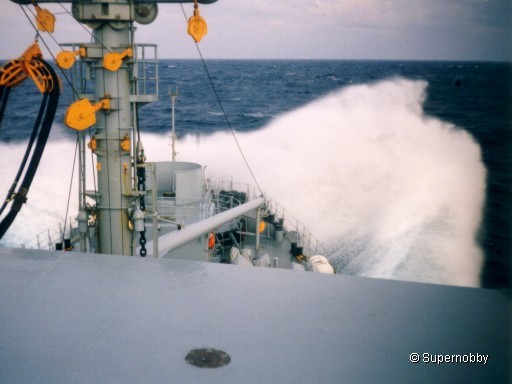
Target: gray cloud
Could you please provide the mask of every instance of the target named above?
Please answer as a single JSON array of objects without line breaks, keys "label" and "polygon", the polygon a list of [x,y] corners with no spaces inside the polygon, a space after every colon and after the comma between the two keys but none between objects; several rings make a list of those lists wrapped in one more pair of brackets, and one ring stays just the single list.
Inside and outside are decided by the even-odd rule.
[{"label": "gray cloud", "polygon": [[[509,0],[309,0],[251,1],[219,0],[216,4],[200,6],[201,14],[208,21],[209,33],[200,44],[204,56],[211,58],[307,58],[354,59],[401,59],[512,60],[512,7]],[[158,43],[160,57],[197,58],[197,52],[186,31],[186,21],[180,6],[176,4],[160,4],[158,18],[152,25],[138,26],[138,41]],[[5,37],[0,44],[0,57],[5,58],[17,57],[32,41],[34,33],[19,6],[9,1],[4,0],[6,4],[0,17],[0,32]],[[43,5],[58,14],[58,22],[55,37],[58,42],[87,41],[91,39],[58,4]],[[192,13],[192,4],[184,4],[187,15]],[[52,50],[58,51],[58,46],[46,37]]]}]

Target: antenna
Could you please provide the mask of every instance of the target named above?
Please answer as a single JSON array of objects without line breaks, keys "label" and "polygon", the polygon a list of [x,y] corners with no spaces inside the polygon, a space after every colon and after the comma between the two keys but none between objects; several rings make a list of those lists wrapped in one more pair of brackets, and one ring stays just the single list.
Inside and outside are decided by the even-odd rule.
[{"label": "antenna", "polygon": [[174,94],[171,90],[171,88],[169,85],[169,94],[171,97],[171,101],[172,123],[172,133],[171,137],[172,153],[172,160],[174,163],[177,154],[178,154],[175,149],[176,136],[175,131],[175,101],[179,94],[177,84],[175,90]]}]

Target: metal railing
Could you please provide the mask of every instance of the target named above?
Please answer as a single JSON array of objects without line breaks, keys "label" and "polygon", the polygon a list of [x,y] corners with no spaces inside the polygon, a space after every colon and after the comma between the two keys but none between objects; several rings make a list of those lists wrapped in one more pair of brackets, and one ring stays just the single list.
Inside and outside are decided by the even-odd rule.
[{"label": "metal railing", "polygon": [[[211,175],[207,178],[208,189],[204,198],[181,198],[162,196],[157,198],[157,209],[159,221],[181,224],[190,223],[208,218],[214,215],[262,196],[261,193],[252,185],[245,183],[234,183],[232,178],[220,174],[215,176]],[[294,240],[303,248],[303,254],[310,256],[318,254],[327,256],[327,250],[317,238],[296,218],[292,215],[282,206],[268,196],[264,196],[265,204],[263,218],[269,215],[274,215],[276,219],[283,221],[283,227],[289,237],[297,236]],[[55,250],[55,244],[63,241],[64,234],[72,238],[76,232],[77,224],[76,218],[70,218],[64,222],[56,225],[40,233],[29,240],[21,244],[21,248],[48,250]],[[148,212],[154,212],[150,195],[147,199]],[[235,195],[232,191],[238,191],[240,195]]]},{"label": "metal railing", "polygon": [[132,77],[133,85],[131,101],[138,102],[144,104],[158,100],[159,92],[159,74],[157,50],[157,44],[135,44],[134,49],[134,57],[132,71]]},{"label": "metal railing", "polygon": [[158,213],[158,217],[167,220],[188,223],[210,217],[213,213],[211,207],[211,198],[208,196],[204,198],[193,198],[189,199],[170,197],[157,197],[156,203],[156,207],[154,206],[151,198],[147,197],[147,212],[151,214],[155,212]]},{"label": "metal railing", "polygon": [[[283,220],[283,228],[292,236],[296,236],[296,240],[303,249],[303,253],[310,256],[318,254],[327,256],[327,250],[319,240],[295,217],[288,212],[283,206],[279,204],[270,197],[264,194],[266,205],[267,214],[273,214],[275,217]],[[221,191],[230,191],[234,190],[242,192],[246,195],[248,201],[261,196],[262,194],[255,186],[245,183],[235,183],[231,176],[209,172],[209,176],[207,179],[210,188],[216,193],[221,193]]]},{"label": "metal railing", "polygon": [[76,218],[71,218],[71,217],[66,220],[47,229],[47,230],[40,233],[20,245],[21,248],[29,249],[48,250],[52,251],[56,249],[56,243],[62,243],[66,237],[66,239],[71,239],[76,231],[77,226],[77,222]]}]

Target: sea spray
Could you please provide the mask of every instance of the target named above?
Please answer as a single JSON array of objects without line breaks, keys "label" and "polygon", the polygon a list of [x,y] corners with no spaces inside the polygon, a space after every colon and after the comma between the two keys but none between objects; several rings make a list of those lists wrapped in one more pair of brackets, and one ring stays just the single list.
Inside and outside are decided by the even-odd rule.
[{"label": "sea spray", "polygon": [[[57,135],[52,135],[44,152],[37,172],[28,194],[27,199],[16,219],[6,233],[0,244],[6,246],[19,247],[25,242],[33,239],[36,235],[47,236],[44,232],[48,228],[58,225],[63,222],[68,210],[68,216],[76,217],[78,192],[76,175],[78,171],[74,171],[75,179],[72,178],[73,172],[75,150],[75,143],[65,139],[50,140]],[[27,144],[26,142],[16,142],[12,143],[0,143],[0,149],[3,163],[0,169],[0,198],[4,199],[17,171]],[[10,204],[5,210],[10,210]],[[46,243],[46,239],[41,239]],[[69,208],[67,203],[69,199]]]},{"label": "sea spray", "polygon": [[[467,132],[446,122],[425,115],[423,109],[428,83],[396,78],[368,85],[359,85],[347,87],[279,117],[263,130],[237,134],[243,150],[260,184],[268,194],[281,203],[331,249],[330,259],[339,272],[366,276],[478,287],[483,254],[475,239],[480,226],[484,197],[486,172],[481,159],[480,148]],[[181,159],[199,158],[213,168],[249,179],[230,134],[218,133],[210,136],[186,138],[180,145]]]},{"label": "sea spray", "polygon": [[[470,286],[478,286],[482,253],[475,240],[481,221],[486,172],[481,160],[480,148],[467,132],[448,123],[425,115],[423,109],[428,83],[397,78],[372,84],[351,86],[339,90],[277,118],[261,130],[236,135],[259,183],[265,191],[299,219],[330,249],[329,256],[338,272],[365,276]],[[37,175],[23,218],[18,219],[9,235],[36,233],[49,225],[41,223],[49,217],[62,216],[68,191],[68,181],[56,185],[55,176],[67,179],[61,172],[64,163],[61,151],[73,157],[74,143],[67,143],[68,150],[59,149],[60,143],[52,142],[46,154],[42,174]],[[186,137],[178,142],[178,160],[207,164],[209,169],[233,175],[236,180],[252,182],[231,134],[220,132],[211,135]],[[157,135],[144,134],[143,139],[149,161],[171,160],[170,139]],[[0,190],[7,190],[2,176]],[[28,226],[41,224],[38,231]],[[51,213],[42,211],[49,204]]]}]

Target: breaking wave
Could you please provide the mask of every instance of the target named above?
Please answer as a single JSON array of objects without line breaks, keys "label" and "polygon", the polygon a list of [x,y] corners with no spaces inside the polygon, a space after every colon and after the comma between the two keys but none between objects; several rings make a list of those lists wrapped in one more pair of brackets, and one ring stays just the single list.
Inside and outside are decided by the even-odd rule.
[{"label": "breaking wave", "polygon": [[[265,191],[303,222],[330,250],[329,258],[338,272],[363,276],[478,287],[483,254],[475,239],[481,223],[485,191],[486,171],[481,159],[480,147],[466,131],[451,124],[426,115],[423,110],[428,83],[395,78],[371,84],[348,86],[276,118],[267,126],[257,131],[237,133],[237,137],[259,183]],[[20,231],[27,233],[31,226],[63,216],[61,202],[67,200],[67,184],[54,182],[56,174],[69,181],[62,171],[62,163],[69,164],[70,173],[75,144],[65,141],[51,142],[29,196],[29,202],[9,232],[11,242]],[[178,160],[199,162],[208,165],[208,169],[224,172],[246,182],[251,182],[230,133],[219,132],[203,136],[187,136],[178,142]],[[167,137],[164,141],[161,135],[145,134],[143,138],[148,160],[170,160],[171,152]],[[2,154],[11,151],[13,155],[23,150],[15,144],[0,144]],[[11,180],[1,173],[0,192],[8,189],[3,180]]]}]

